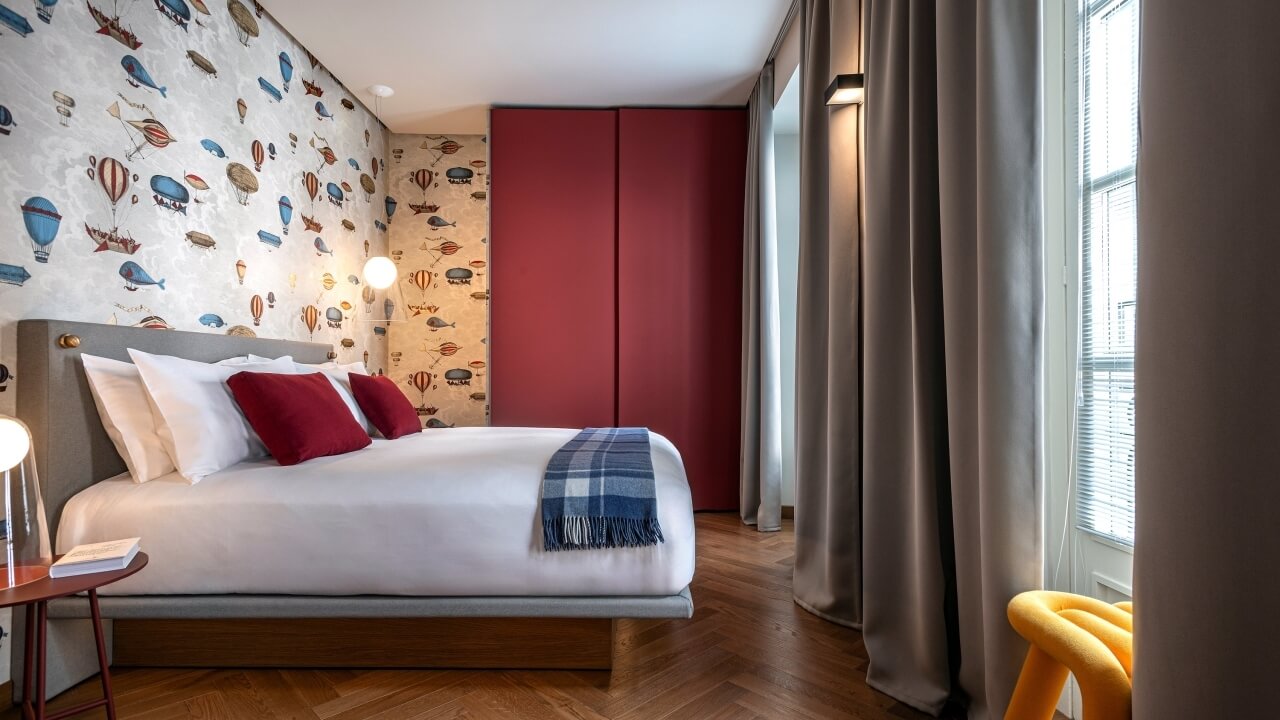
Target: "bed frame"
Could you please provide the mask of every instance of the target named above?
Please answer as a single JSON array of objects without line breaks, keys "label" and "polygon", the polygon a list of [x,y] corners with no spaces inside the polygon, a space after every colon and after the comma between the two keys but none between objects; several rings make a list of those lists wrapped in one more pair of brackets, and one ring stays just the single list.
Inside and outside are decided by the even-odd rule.
[{"label": "bed frame", "polygon": [[[450,597],[231,595],[151,596],[107,596],[100,599],[114,665],[210,667],[418,667],[610,669],[615,620],[623,618],[690,618],[694,607],[687,587],[678,595],[619,597]],[[126,470],[102,426],[79,359],[81,352],[128,362],[128,348],[208,362],[251,353],[271,357],[290,354],[299,362],[320,363],[334,356],[330,345],[177,331],[165,331],[56,320],[25,320],[18,322],[18,415],[30,427],[51,540],[56,541],[58,520],[68,499],[97,481],[112,477]],[[51,696],[98,671],[86,599],[68,598],[50,603],[48,689]],[[14,687],[21,687],[20,643],[14,642]],[[14,613],[14,637],[22,637],[22,613]]]}]

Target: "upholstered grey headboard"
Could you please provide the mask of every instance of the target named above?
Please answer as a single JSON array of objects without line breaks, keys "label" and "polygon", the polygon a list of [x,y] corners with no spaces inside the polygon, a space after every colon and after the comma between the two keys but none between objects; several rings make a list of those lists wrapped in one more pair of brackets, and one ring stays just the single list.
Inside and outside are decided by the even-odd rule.
[{"label": "upholstered grey headboard", "polygon": [[51,540],[56,539],[56,528],[64,505],[71,496],[95,483],[127,470],[103,428],[79,358],[82,353],[129,362],[128,348],[205,362],[214,362],[238,355],[253,354],[269,357],[292,355],[298,362],[319,363],[327,361],[333,347],[323,344],[141,328],[55,320],[23,320],[18,323],[17,416],[30,426],[44,503],[49,518]]}]

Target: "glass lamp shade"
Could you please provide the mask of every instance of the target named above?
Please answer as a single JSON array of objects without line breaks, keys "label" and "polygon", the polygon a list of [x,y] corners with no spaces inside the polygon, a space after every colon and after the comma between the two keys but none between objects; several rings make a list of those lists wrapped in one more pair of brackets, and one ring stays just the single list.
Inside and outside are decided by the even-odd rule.
[{"label": "glass lamp shade", "polygon": [[4,554],[0,561],[0,580],[7,589],[46,577],[52,558],[47,521],[39,485],[34,454],[31,450],[31,435],[25,424],[13,418],[0,416],[0,464],[3,484],[4,516],[0,530],[0,538],[4,546]]}]

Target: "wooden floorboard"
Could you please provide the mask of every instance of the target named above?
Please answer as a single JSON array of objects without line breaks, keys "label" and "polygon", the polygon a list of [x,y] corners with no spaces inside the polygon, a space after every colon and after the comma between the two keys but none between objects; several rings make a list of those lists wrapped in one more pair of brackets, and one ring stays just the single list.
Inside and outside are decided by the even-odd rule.
[{"label": "wooden floorboard", "polygon": [[[555,720],[653,719],[722,720],[858,718],[864,720],[911,720],[929,717],[869,688],[864,681],[867,659],[860,633],[822,620],[800,609],[791,601],[790,582],[794,543],[790,519],[779,533],[761,533],[743,526],[733,514],[698,514],[698,566],[692,589],[696,610],[692,620],[620,621],[612,671],[541,671],[280,669],[218,670],[122,668],[113,674],[120,720],[280,718],[294,720],[411,720],[478,718],[523,718]],[[95,698],[100,688],[95,677],[54,699],[51,711]],[[81,717],[106,717],[99,709]]]}]

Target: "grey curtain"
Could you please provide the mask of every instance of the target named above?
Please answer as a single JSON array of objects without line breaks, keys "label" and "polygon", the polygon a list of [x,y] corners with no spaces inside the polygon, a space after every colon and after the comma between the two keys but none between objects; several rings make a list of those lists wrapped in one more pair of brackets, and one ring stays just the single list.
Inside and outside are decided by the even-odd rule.
[{"label": "grey curtain", "polygon": [[1280,543],[1276,514],[1280,504],[1280,225],[1280,141],[1275,137],[1280,110],[1280,47],[1274,38],[1280,15],[1277,3],[1230,1],[1207,6],[1192,0],[1158,0],[1142,4],[1138,224],[1139,231],[1137,328],[1135,618],[1134,717],[1138,720],[1177,718],[1270,718],[1278,715],[1274,678],[1280,663],[1280,578],[1275,569]]},{"label": "grey curtain", "polygon": [[770,61],[764,68],[749,100],[749,139],[745,198],[743,284],[743,343],[740,486],[740,511],[743,522],[763,531],[781,530],[782,415],[778,265],[773,122],[774,66]]},{"label": "grey curtain", "polygon": [[992,0],[941,3],[868,0],[866,107],[866,233],[863,249],[863,544],[864,628],[870,685],[936,715],[951,697],[968,705],[970,718],[1002,718],[1026,649],[1006,620],[1006,605],[1015,594],[1041,584],[1040,497],[1040,354],[1042,305],[1038,3]]},{"label": "grey curtain", "polygon": [[862,623],[861,527],[859,303],[860,261],[860,107],[827,108],[823,95],[834,74],[860,72],[861,4],[858,0],[801,0],[800,133],[800,216],[797,312],[796,387],[796,476],[794,593],[797,604],[829,620],[856,627]]}]

